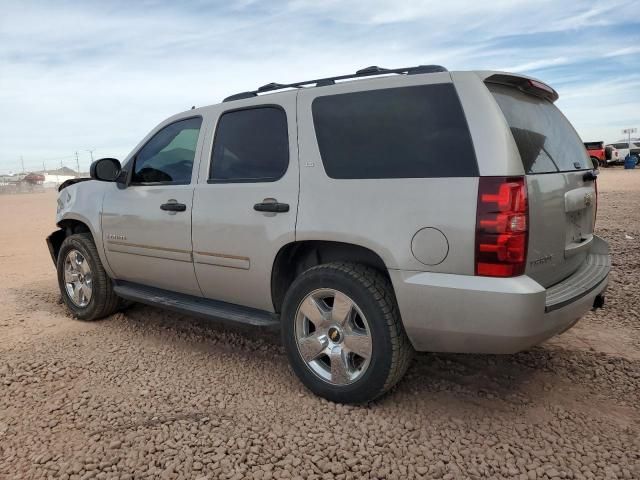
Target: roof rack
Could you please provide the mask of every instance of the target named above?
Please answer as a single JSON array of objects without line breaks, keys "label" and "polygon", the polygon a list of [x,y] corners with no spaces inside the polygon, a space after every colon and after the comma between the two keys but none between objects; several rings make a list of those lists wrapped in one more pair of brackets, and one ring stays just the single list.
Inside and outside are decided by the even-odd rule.
[{"label": "roof rack", "polygon": [[270,92],[288,88],[301,88],[305,86],[313,85],[317,87],[322,86],[334,85],[337,80],[342,80],[372,76],[390,74],[403,74],[407,75],[431,73],[442,72],[447,72],[447,68],[437,65],[421,65],[419,66],[391,69],[384,68],[376,66],[370,66],[356,71],[356,73],[312,80],[303,81],[286,84],[282,84],[273,82],[262,86],[254,91],[241,92],[225,98],[224,102],[255,97],[260,93]]}]

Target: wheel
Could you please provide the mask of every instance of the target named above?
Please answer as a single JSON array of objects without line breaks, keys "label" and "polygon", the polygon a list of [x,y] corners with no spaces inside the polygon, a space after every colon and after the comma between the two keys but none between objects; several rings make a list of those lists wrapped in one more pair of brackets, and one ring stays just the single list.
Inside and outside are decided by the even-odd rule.
[{"label": "wheel", "polygon": [[117,311],[121,305],[120,300],[113,291],[111,280],[104,270],[94,243],[90,235],[86,233],[80,233],[66,237],[62,244],[57,259],[57,270],[58,282],[64,303],[72,312],[74,316],[82,320],[96,320],[109,315]]},{"label": "wheel", "polygon": [[283,343],[292,368],[304,385],[316,394],[334,402],[345,403],[366,403],[386,392],[402,378],[412,358],[413,351],[403,327],[390,281],[373,268],[358,264],[344,263],[331,263],[314,267],[301,274],[292,284],[285,297],[282,315],[282,329]]},{"label": "wheel", "polygon": [[635,154],[631,156],[635,158],[635,164],[636,166],[640,165],[640,155]]}]

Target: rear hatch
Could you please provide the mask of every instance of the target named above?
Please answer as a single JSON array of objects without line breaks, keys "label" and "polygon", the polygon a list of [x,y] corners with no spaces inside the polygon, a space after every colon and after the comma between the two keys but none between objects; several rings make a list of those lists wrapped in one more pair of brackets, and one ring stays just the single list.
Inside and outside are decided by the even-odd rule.
[{"label": "rear hatch", "polygon": [[526,176],[529,211],[529,235],[526,274],[545,287],[551,286],[570,276],[583,264],[592,245],[596,206],[595,180],[585,180],[585,174],[593,167],[583,143],[569,122],[555,105],[549,99],[527,93],[513,86],[486,83],[501,109],[508,124],[520,154]]}]

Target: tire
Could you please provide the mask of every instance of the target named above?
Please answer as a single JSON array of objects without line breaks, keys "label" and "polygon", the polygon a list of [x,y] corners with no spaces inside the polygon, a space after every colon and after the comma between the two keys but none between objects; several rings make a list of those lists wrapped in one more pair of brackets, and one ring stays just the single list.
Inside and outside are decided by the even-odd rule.
[{"label": "tire", "polygon": [[[316,266],[306,271],[296,278],[285,296],[282,314],[282,339],[288,358],[293,370],[304,385],[315,394],[337,403],[364,403],[372,401],[392,388],[405,374],[414,352],[403,327],[393,290],[389,280],[375,269],[359,264],[337,262]],[[316,327],[313,306],[322,305],[317,311],[326,312],[327,307],[331,308],[330,313],[317,317],[320,325]],[[370,350],[361,357],[356,352],[367,352],[367,345]],[[353,306],[341,309],[339,305],[347,306],[351,301]],[[342,316],[348,319],[343,322],[336,320]],[[324,346],[324,353],[314,356]],[[307,361],[303,356],[302,350],[307,352]],[[340,310],[350,312],[340,316]],[[306,348],[311,343],[312,352]],[[363,340],[363,333],[370,340]]]},{"label": "tire", "polygon": [[[120,298],[114,293],[111,280],[105,271],[94,243],[90,234],[86,233],[80,233],[67,236],[61,246],[57,260],[57,272],[58,282],[63,301],[75,317],[81,320],[90,321],[106,317],[118,311],[122,305]],[[84,293],[88,289],[68,287],[69,283],[65,282],[65,267],[70,271],[78,265],[78,272],[83,273],[88,269],[88,275],[84,273],[83,281],[85,286],[90,284],[90,293]],[[78,275],[72,273],[68,280],[78,281]],[[69,289],[80,292],[76,298],[70,294]],[[76,260],[82,258],[82,262]]]}]

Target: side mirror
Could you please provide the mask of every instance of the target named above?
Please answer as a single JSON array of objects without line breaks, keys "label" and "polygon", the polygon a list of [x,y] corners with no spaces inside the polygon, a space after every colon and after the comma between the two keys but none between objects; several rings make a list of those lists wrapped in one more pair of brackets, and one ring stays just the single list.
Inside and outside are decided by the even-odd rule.
[{"label": "side mirror", "polygon": [[96,180],[110,182],[115,182],[121,172],[121,164],[116,158],[103,158],[95,161],[91,164],[90,173],[91,178]]}]

